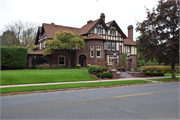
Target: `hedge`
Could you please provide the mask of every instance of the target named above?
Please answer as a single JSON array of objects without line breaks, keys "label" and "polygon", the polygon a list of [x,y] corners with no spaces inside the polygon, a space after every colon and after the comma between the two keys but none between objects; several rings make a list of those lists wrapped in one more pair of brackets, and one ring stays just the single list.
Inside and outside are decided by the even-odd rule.
[{"label": "hedge", "polygon": [[11,47],[1,46],[1,68],[3,69],[18,68],[22,68],[26,66],[27,64],[27,54],[28,56],[27,50],[28,50],[27,48],[19,47]]},{"label": "hedge", "polygon": [[[147,72],[148,71],[152,72],[156,71],[159,72],[164,72],[165,73],[169,71],[170,73],[171,71],[172,73],[171,66],[142,66],[138,68],[138,70],[143,69]],[[175,66],[175,71],[178,72],[179,72],[179,66]]]}]

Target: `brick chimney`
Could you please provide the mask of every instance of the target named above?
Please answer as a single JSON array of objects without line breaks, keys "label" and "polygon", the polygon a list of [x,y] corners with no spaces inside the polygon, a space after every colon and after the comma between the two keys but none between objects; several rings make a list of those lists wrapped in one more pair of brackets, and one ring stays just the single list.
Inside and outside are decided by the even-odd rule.
[{"label": "brick chimney", "polygon": [[101,13],[100,17],[105,23],[105,14],[103,13]]},{"label": "brick chimney", "polygon": [[128,28],[128,38],[133,41],[133,25],[129,25]]}]

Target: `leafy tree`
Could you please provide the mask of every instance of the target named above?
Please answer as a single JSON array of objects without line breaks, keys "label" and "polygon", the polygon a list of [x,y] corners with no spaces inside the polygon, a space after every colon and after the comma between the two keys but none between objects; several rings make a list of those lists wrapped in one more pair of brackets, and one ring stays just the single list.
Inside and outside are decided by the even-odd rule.
[{"label": "leafy tree", "polygon": [[137,39],[137,42],[139,46],[139,50],[143,53],[143,57],[147,59],[148,60],[153,60],[155,57],[160,63],[160,61],[165,63],[166,64],[171,64],[172,72],[172,78],[175,78],[175,63],[177,63],[179,59],[179,39],[178,41],[179,35],[179,30],[178,26],[179,20],[179,1],[175,0],[175,1],[166,0],[168,1],[162,0],[159,1],[159,3],[155,9],[154,7],[151,13],[149,9],[145,10],[147,11],[147,20],[145,20],[141,23],[137,21],[137,26],[136,31],[138,31],[142,33],[142,35],[138,41]]},{"label": "leafy tree", "polygon": [[17,46],[29,48],[28,49],[30,52],[35,46],[34,44],[37,32],[37,29],[38,25],[36,23],[27,21],[24,22],[20,20],[16,21],[14,21],[7,23],[9,24],[4,25],[2,37],[1,43],[4,44],[6,45],[4,46]]},{"label": "leafy tree", "polygon": [[127,53],[124,53],[122,58],[121,61],[123,66],[124,66],[125,68],[126,64]]},{"label": "leafy tree", "polygon": [[15,47],[19,46],[19,41],[16,36],[14,32],[12,31],[6,30],[8,31],[3,32],[2,36],[1,37],[1,45],[4,46],[10,46],[13,47],[11,46]]},{"label": "leafy tree", "polygon": [[57,50],[66,49],[67,53],[67,58],[69,67],[70,67],[71,59],[71,54],[73,50],[82,49],[86,48],[85,47],[84,37],[70,31],[59,31],[55,33],[55,38],[54,38],[51,40],[47,40],[45,44],[47,48],[45,50],[43,53],[44,56],[48,54],[50,54],[54,52],[54,50]]}]

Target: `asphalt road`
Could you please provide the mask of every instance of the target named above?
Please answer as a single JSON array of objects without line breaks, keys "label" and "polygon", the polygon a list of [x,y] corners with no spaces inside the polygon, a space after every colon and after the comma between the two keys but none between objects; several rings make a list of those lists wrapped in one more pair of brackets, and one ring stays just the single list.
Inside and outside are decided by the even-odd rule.
[{"label": "asphalt road", "polygon": [[174,83],[166,83],[145,85],[133,86],[121,87],[109,88],[95,89],[72,91],[65,91],[49,93],[42,93],[22,95],[10,96],[1,97],[1,119],[112,119],[146,119],[167,119],[174,120],[179,119],[179,81]]}]

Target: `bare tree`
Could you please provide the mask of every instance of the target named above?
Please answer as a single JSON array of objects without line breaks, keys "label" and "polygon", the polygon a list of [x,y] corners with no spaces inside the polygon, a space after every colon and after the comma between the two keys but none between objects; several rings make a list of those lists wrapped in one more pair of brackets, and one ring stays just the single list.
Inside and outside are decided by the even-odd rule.
[{"label": "bare tree", "polygon": [[[25,47],[29,48],[27,49],[30,50],[35,47],[35,44],[34,44],[37,32],[38,24],[37,24],[33,22],[26,21],[24,22],[20,20],[16,21],[13,21],[9,23],[4,26],[4,31],[12,31],[10,32],[14,33],[16,40],[17,38],[18,46]],[[10,34],[8,34],[8,40],[2,38],[1,42],[10,41],[11,41],[13,44],[14,40],[9,38],[12,38],[12,35]],[[14,43],[13,46],[15,46]]]}]

